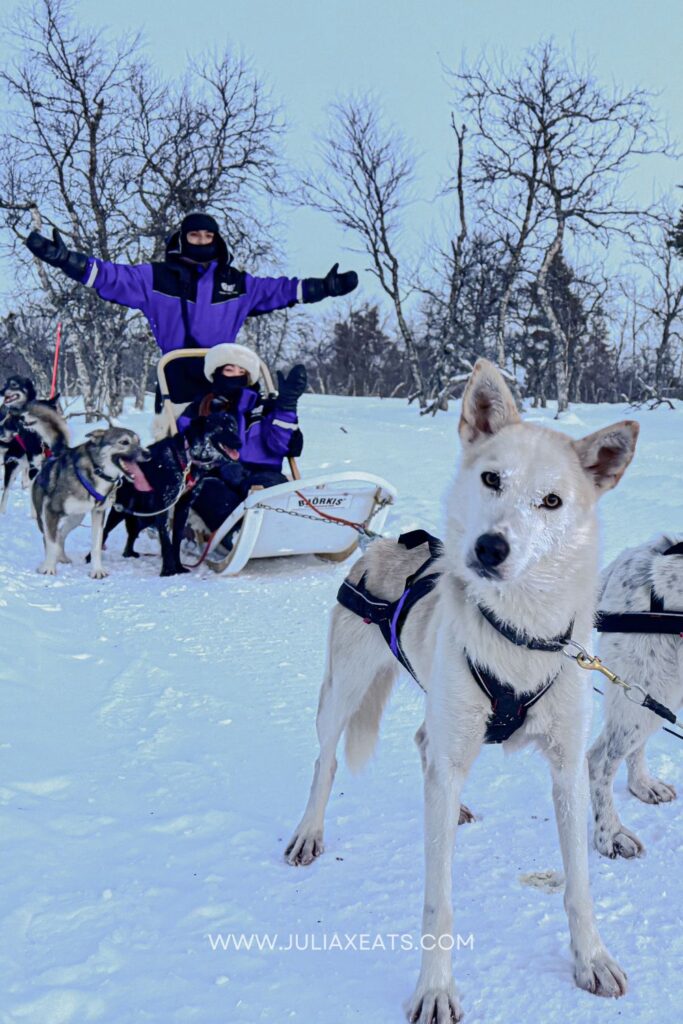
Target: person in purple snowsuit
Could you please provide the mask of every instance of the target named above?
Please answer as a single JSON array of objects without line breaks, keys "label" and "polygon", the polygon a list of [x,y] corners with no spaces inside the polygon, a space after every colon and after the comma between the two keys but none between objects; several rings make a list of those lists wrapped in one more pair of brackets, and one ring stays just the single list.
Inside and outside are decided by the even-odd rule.
[{"label": "person in purple snowsuit", "polygon": [[300,364],[294,367],[288,376],[278,373],[278,394],[263,400],[259,387],[261,367],[258,355],[248,347],[235,343],[213,346],[203,359],[205,383],[201,393],[184,409],[178,420],[178,428],[183,431],[194,417],[218,411],[227,412],[235,417],[242,444],[240,460],[250,470],[260,471],[265,468],[281,474],[282,460],[288,455],[300,455],[302,444],[296,411],[299,396],[305,391],[307,380],[306,368]]},{"label": "person in purple snowsuit", "polygon": [[165,261],[134,265],[119,264],[68,250],[57,229],[53,230],[53,241],[34,231],[26,238],[26,245],[37,258],[59,269],[72,279],[95,290],[102,299],[143,311],[162,353],[185,347],[208,347],[234,341],[246,318],[303,303],[317,302],[329,296],[342,296],[356,288],[359,279],[354,271],[338,273],[338,263],[322,278],[256,277],[233,267],[230,254],[214,218],[201,211],[184,217],[179,229],[167,241]]},{"label": "person in purple snowsuit", "polygon": [[259,389],[260,361],[255,352],[239,344],[233,343],[215,346],[208,351],[204,359],[204,372],[209,389],[184,409],[178,423],[181,430],[195,417],[218,411],[230,413],[237,420],[237,431],[242,442],[238,460],[224,464],[216,474],[206,476],[192,502],[193,509],[203,520],[210,531],[214,531],[246,497],[253,486],[270,487],[287,481],[282,472],[282,461],[287,456],[298,456],[304,446],[297,416],[297,404],[306,387],[307,377],[305,366],[297,363],[286,376],[278,371],[278,394],[263,400]]}]

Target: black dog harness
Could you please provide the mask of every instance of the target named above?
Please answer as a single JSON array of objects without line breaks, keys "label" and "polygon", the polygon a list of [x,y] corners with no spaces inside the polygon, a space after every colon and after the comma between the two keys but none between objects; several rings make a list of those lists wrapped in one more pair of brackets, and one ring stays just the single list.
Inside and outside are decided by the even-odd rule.
[{"label": "black dog harness", "polygon": [[413,574],[406,579],[403,593],[396,602],[374,597],[365,585],[366,573],[356,585],[345,579],[340,588],[337,597],[338,602],[367,622],[378,625],[393,654],[420,685],[412,666],[401,645],[401,632],[410,611],[415,603],[432,591],[442,573],[423,574],[439,557],[443,549],[442,542],[425,531],[415,530],[400,536],[397,542],[409,550],[426,543],[429,547],[429,557]]},{"label": "black dog harness", "polygon": [[[601,632],[655,634],[683,635],[683,610],[666,610],[662,599],[657,596],[651,586],[650,591],[650,611],[618,613],[614,612],[598,611],[596,621],[596,629]],[[661,554],[665,556],[674,555],[683,555],[683,541],[670,547]]]},{"label": "black dog harness", "polygon": [[[433,590],[442,573],[426,573],[443,551],[443,543],[425,531],[417,530],[399,536],[398,542],[409,550],[426,543],[429,548],[429,557],[405,582],[404,592],[394,601],[378,598],[368,590],[365,582],[366,573],[356,585],[347,579],[341,585],[337,598],[340,604],[360,617],[367,623],[377,625],[395,657],[421,686],[401,643],[401,632],[410,611],[416,603]],[[508,739],[524,722],[528,711],[550,688],[558,675],[553,676],[538,690],[531,694],[518,694],[511,685],[500,680],[486,668],[472,661],[465,650],[468,667],[474,680],[491,702],[491,715],[488,720],[484,743],[501,743]],[[549,640],[536,639],[504,622],[483,605],[478,605],[479,611],[494,628],[509,641],[530,650],[552,652],[560,652],[571,638],[573,622],[565,634]]]}]

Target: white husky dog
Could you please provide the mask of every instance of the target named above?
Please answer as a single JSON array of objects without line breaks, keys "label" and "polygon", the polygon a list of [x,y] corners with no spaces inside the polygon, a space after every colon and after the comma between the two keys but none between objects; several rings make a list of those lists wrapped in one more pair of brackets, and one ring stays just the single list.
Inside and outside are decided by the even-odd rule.
[{"label": "white husky dog", "polygon": [[[610,857],[622,856],[627,858],[641,855],[645,851],[641,840],[620,821],[613,799],[613,781],[622,760],[627,759],[629,790],[642,801],[655,804],[675,800],[676,792],[673,786],[650,775],[645,758],[645,747],[648,740],[662,725],[661,718],[630,700],[620,687],[608,686],[605,695],[605,718],[603,730],[589,751],[590,782],[595,820],[595,845],[600,852]],[[624,551],[606,568],[602,576],[601,609],[607,612],[627,613],[646,612],[651,608],[651,594],[660,599],[665,610],[683,610],[683,554],[670,552],[683,538],[660,535],[651,541]],[[683,663],[679,633],[603,633],[599,652],[606,665],[630,683],[638,684],[651,696],[675,712],[683,705]]]},{"label": "white husky dog", "polygon": [[[520,421],[511,393],[495,365],[479,359],[465,390],[459,427],[464,457],[448,499],[444,552],[434,567],[442,573],[436,585],[409,613],[400,641],[426,695],[425,721],[416,735],[424,770],[426,870],[423,935],[452,936],[452,857],[462,786],[484,740],[493,704],[475,680],[467,659],[511,685],[516,694],[533,695],[554,681],[507,744],[511,749],[532,741],[546,754],[552,775],[554,802],[566,879],[566,904],[577,985],[591,992],[616,998],[626,991],[626,975],[606,950],[598,932],[589,886],[587,847],[588,782],[585,756],[592,704],[589,677],[562,653],[516,645],[522,639],[572,636],[584,646],[590,641],[597,586],[597,498],[617,484],[634,454],[638,423],[623,421],[574,442],[560,433]],[[321,688],[317,724],[320,748],[308,804],[284,855],[292,866],[308,864],[323,851],[323,819],[336,767],[336,746],[345,730],[348,762],[357,768],[372,752],[383,708],[400,667],[376,626],[338,605],[332,614],[325,676]],[[450,1024],[462,1017],[453,977],[449,941],[425,944],[417,987],[407,1006],[409,1020],[422,1024]],[[376,541],[352,569],[349,580],[356,586],[363,576],[368,589],[379,598],[398,600],[407,578],[424,559],[424,547],[410,551],[392,541]],[[509,634],[503,636],[491,620],[499,623]]]}]

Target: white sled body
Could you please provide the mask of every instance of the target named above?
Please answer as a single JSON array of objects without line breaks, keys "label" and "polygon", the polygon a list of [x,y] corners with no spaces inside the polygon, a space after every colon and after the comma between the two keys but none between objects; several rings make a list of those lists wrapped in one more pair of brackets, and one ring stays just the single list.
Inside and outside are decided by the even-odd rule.
[{"label": "white sled body", "polygon": [[[209,546],[208,564],[217,571],[224,571],[231,575],[239,573],[250,559],[306,554],[313,554],[332,560],[342,560],[350,555],[359,543],[360,535],[353,527],[330,521],[324,516],[332,516],[367,526],[374,532],[380,532],[384,524],[389,506],[396,498],[396,491],[388,482],[371,474],[350,471],[293,481],[253,492],[233,512],[215,533]],[[228,557],[219,563],[211,562],[211,552],[241,520],[241,524]],[[304,498],[324,515],[319,514],[307,504]]]}]

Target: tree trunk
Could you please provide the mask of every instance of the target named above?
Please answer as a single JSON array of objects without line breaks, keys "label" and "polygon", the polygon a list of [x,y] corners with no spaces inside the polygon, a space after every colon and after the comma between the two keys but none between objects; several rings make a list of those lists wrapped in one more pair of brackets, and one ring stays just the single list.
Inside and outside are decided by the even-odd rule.
[{"label": "tree trunk", "polygon": [[554,372],[558,403],[557,416],[566,411],[569,407],[568,384],[568,352],[569,346],[568,339],[553,308],[547,286],[547,279],[549,271],[555,257],[561,253],[563,237],[564,223],[563,218],[558,218],[556,234],[546,252],[537,276],[537,290],[542,310],[546,318],[555,342]]}]

